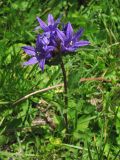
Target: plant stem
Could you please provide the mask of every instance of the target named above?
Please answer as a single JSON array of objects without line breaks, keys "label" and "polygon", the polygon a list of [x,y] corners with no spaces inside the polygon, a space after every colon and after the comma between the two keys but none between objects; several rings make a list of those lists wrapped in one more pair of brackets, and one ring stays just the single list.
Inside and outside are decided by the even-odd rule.
[{"label": "plant stem", "polygon": [[63,76],[64,84],[64,96],[65,110],[66,110],[64,114],[64,117],[66,129],[68,132],[68,120],[66,111],[67,111],[68,106],[68,102],[67,89],[67,80],[66,73],[64,65],[62,58],[61,56],[61,67]]}]

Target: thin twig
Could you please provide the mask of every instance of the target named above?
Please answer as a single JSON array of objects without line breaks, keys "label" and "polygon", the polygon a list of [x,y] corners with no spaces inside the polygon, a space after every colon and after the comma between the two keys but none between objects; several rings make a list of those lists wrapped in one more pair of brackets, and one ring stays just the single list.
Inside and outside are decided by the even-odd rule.
[{"label": "thin twig", "polygon": [[40,93],[50,90],[52,90],[52,89],[64,86],[64,84],[62,83],[60,84],[58,84],[54,86],[49,87],[39,90],[38,90],[27,95],[19,99],[12,104],[15,105],[29,98],[29,97],[34,95]]}]

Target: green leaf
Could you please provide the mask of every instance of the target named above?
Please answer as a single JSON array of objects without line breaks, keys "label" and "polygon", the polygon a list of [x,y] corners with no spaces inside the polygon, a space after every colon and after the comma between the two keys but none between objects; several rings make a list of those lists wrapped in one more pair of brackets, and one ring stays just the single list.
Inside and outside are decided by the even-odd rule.
[{"label": "green leaf", "polygon": [[8,141],[8,137],[3,135],[0,135],[0,146],[5,145]]},{"label": "green leaf", "polygon": [[78,119],[77,124],[77,131],[80,131],[85,132],[88,127],[90,120],[94,119],[97,117],[95,116],[92,117],[88,116],[82,116]]}]

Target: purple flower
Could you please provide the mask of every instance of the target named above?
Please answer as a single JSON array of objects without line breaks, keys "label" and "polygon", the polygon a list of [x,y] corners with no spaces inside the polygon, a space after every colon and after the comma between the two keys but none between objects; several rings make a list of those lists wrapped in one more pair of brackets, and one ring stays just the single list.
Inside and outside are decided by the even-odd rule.
[{"label": "purple flower", "polygon": [[53,14],[48,14],[48,24],[47,24],[38,17],[37,18],[38,21],[40,26],[36,27],[35,30],[40,29],[38,28],[42,28],[44,32],[51,32],[55,31],[57,27],[60,22],[60,18],[59,18],[55,21],[52,15]]},{"label": "purple flower", "polygon": [[38,63],[40,67],[42,70],[43,71],[44,69],[45,61],[50,59],[51,57],[51,51],[52,51],[56,48],[53,46],[49,46],[48,47],[49,41],[46,36],[42,35],[43,36],[39,35],[38,35],[36,43],[36,47],[35,48],[31,46],[25,46],[21,48],[29,55],[32,56],[28,61],[23,64],[26,65],[30,65]]},{"label": "purple flower", "polygon": [[38,63],[40,67],[42,70],[43,72],[45,63],[47,60],[47,64],[56,64],[60,63],[60,54],[58,53],[61,53],[61,55],[67,55],[63,53],[75,52],[79,47],[88,45],[90,44],[89,41],[79,40],[83,32],[83,29],[78,30],[75,34],[73,31],[73,27],[72,29],[71,23],[68,23],[64,26],[62,32],[59,28],[58,30],[58,25],[60,22],[60,18],[59,18],[55,21],[52,15],[50,13],[48,16],[48,22],[47,24],[40,19],[41,18],[37,17],[38,23],[39,21],[40,26],[36,27],[36,29],[42,28],[43,30],[43,32],[41,36],[40,33],[37,37],[36,43],[36,47],[28,46],[21,47],[27,54],[31,56],[31,57],[28,61],[23,64],[26,65],[30,65]]},{"label": "purple flower", "polygon": [[83,32],[83,29],[80,29],[78,32],[74,33],[73,30],[71,23],[69,23],[64,27],[63,31],[59,31],[61,30],[57,29],[57,34],[59,38],[61,41],[61,52],[70,52],[77,51],[75,50],[82,46],[85,46],[90,44],[89,41],[79,40],[79,39],[81,36]]}]

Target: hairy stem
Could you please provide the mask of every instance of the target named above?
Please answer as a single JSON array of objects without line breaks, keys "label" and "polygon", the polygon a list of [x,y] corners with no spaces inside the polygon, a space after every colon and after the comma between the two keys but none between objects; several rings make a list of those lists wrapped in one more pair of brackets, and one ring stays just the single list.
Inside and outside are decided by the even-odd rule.
[{"label": "hairy stem", "polygon": [[[67,89],[67,80],[66,73],[64,65],[62,58],[61,59],[61,67],[63,76],[64,84],[64,96],[65,110],[67,111],[68,106],[68,102]],[[66,130],[68,130],[68,121],[67,114],[65,111],[64,116],[64,118],[65,122]]]}]

